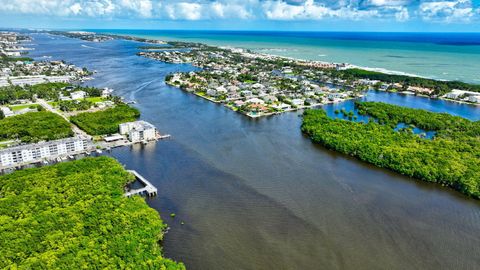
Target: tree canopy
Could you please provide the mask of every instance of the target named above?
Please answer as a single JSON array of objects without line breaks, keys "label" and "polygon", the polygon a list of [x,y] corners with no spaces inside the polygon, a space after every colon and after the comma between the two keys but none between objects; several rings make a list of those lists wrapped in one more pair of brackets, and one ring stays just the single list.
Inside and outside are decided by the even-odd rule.
[{"label": "tree canopy", "polygon": [[134,178],[114,159],[105,157],[83,159],[40,168],[22,170],[0,177],[0,268],[5,269],[174,269],[185,269],[183,264],[164,258],[159,243],[163,236],[164,224],[156,211],[148,206],[142,197],[136,196],[129,198],[123,196],[123,187]]},{"label": "tree canopy", "polygon": [[92,135],[99,135],[112,134],[118,132],[119,124],[126,122],[134,121],[140,117],[140,113],[138,109],[123,104],[113,107],[103,111],[93,112],[88,112],[79,114],[70,118],[71,121],[89,134]]},{"label": "tree canopy", "polygon": [[69,123],[60,116],[54,113],[45,111],[38,112],[32,112],[5,118],[0,120],[0,139],[18,139],[24,142],[36,142],[44,140],[54,140],[73,136],[73,132]]},{"label": "tree canopy", "polygon": [[[375,102],[357,102],[356,106],[361,114],[366,114],[378,120],[366,123],[349,121],[329,118],[323,110],[309,110],[305,111],[302,125],[302,129],[313,141],[321,144],[328,148],[353,156],[377,166],[387,168],[411,177],[448,186],[472,197],[480,198],[480,122],[473,122],[459,117]],[[423,129],[437,131],[434,139],[426,139],[410,132],[395,131],[394,127],[401,123],[412,124]]]}]

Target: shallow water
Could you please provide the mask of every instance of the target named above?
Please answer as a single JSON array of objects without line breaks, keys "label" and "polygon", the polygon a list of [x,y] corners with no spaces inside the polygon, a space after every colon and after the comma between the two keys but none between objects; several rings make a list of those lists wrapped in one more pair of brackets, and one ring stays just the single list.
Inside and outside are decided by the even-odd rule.
[{"label": "shallow water", "polygon": [[387,70],[439,79],[452,80],[459,80],[472,83],[480,84],[480,71],[478,63],[480,62],[480,33],[397,33],[353,32],[275,32],[253,31],[181,31],[149,30],[93,30],[111,33],[115,33],[168,40],[180,40],[207,43],[213,45],[229,46],[247,48],[258,52],[302,59],[314,60],[353,64],[358,66],[376,68],[381,71]]},{"label": "shallow water", "polygon": [[[150,205],[159,211],[171,228],[163,243],[166,256],[185,262],[189,269],[476,269],[480,263],[480,203],[437,185],[426,184],[365,164],[315,145],[300,132],[300,112],[252,120],[218,105],[165,85],[163,78],[169,72],[193,69],[187,65],[172,65],[134,56],[138,43],[121,41],[91,43],[59,37],[36,35],[37,50],[32,53],[36,56],[50,55],[54,58],[66,60],[98,71],[91,84],[115,89],[115,93],[136,100],[143,119],[156,125],[161,132],[172,134],[172,140],[112,150],[111,154],[130,169],[136,169],[159,189],[159,196],[147,200]],[[437,111],[446,111],[476,120],[480,119],[478,107],[442,101],[383,93],[371,93],[368,98]],[[169,218],[169,213],[176,213],[175,219]]]}]

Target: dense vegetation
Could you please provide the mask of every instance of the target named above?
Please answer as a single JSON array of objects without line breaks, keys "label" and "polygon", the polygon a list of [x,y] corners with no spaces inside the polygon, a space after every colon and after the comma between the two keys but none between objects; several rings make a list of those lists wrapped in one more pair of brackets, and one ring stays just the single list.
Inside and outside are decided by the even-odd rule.
[{"label": "dense vegetation", "polygon": [[428,111],[415,109],[377,102],[356,102],[355,106],[358,110],[359,114],[372,116],[382,124],[386,124],[394,128],[399,123],[404,123],[407,125],[413,125],[424,130],[436,131],[437,137],[449,138],[455,136],[471,136],[476,137],[480,136],[480,122],[473,122],[467,119],[458,116],[454,116],[447,113],[433,113]]},{"label": "dense vegetation", "polygon": [[184,265],[162,257],[162,251],[158,243],[162,239],[165,226],[155,210],[148,207],[143,198],[136,196],[129,198],[123,197],[123,188],[132,178],[119,163],[109,157],[84,159],[40,168],[23,170],[0,177],[0,268],[7,269],[185,269]]},{"label": "dense vegetation", "polygon": [[70,91],[76,91],[80,90],[84,91],[91,97],[96,97],[101,96],[102,90],[97,88],[91,87],[84,87],[76,85],[72,85],[67,83],[62,83],[59,82],[55,83],[45,83],[33,85],[19,86],[10,86],[0,87],[0,104],[8,104],[17,100],[22,100],[20,99],[35,101],[35,98],[41,98],[47,100],[58,100],[61,93],[66,96],[68,96]]},{"label": "dense vegetation", "polygon": [[[367,114],[378,119],[378,123],[374,121],[367,123],[361,123],[329,118],[323,110],[309,110],[305,112],[302,127],[302,131],[309,135],[313,141],[345,154],[351,155],[380,167],[388,168],[408,176],[431,182],[439,183],[453,188],[472,197],[480,198],[480,122],[474,122],[458,117],[445,114],[441,114],[380,103],[370,102],[360,102],[356,104],[360,114]],[[417,135],[410,132],[398,132],[391,128],[400,123],[411,124],[424,129],[437,131],[436,136],[431,140],[421,138]]]},{"label": "dense vegetation", "polygon": [[89,134],[92,135],[99,135],[112,134],[118,132],[118,127],[121,123],[134,121],[139,118],[140,112],[135,108],[131,107],[127,105],[117,105],[116,107],[108,109],[103,111],[82,113],[75,116],[71,117],[71,121]]},{"label": "dense vegetation", "polygon": [[74,136],[69,123],[59,115],[49,112],[41,111],[39,112],[32,112],[5,118],[0,121],[0,139],[19,139],[23,142],[36,142],[44,140],[54,140]]},{"label": "dense vegetation", "polygon": [[91,108],[94,104],[94,103],[88,100],[66,100],[64,101],[59,101],[57,106],[60,110],[65,112],[78,111],[87,110]]},{"label": "dense vegetation", "polygon": [[339,76],[346,79],[365,79],[378,80],[389,83],[400,83],[405,86],[414,86],[423,87],[427,88],[434,89],[434,94],[441,95],[446,93],[454,89],[458,89],[471,91],[480,92],[480,85],[471,84],[458,81],[440,81],[431,79],[401,75],[387,74],[379,72],[363,70],[361,69],[346,69],[348,70],[332,71]]},{"label": "dense vegetation", "polygon": [[2,55],[0,55],[0,64],[6,64],[10,62],[14,62],[21,61],[21,62],[30,61],[30,62],[34,60],[33,59],[28,57],[13,57]]}]

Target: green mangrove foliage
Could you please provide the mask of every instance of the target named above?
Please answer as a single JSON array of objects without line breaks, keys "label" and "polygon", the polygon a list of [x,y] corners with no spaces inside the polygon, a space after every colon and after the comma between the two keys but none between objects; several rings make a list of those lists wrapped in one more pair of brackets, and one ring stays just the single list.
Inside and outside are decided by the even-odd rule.
[{"label": "green mangrove foliage", "polygon": [[164,224],[156,211],[148,206],[142,197],[136,196],[129,198],[123,196],[123,187],[134,178],[114,159],[105,157],[83,159],[40,168],[22,170],[0,177],[0,251],[0,268],[5,269],[178,269],[185,269],[184,265],[164,258],[159,243],[163,236]]},{"label": "green mangrove foliage", "polygon": [[437,137],[466,136],[480,136],[480,122],[473,122],[461,117],[452,115],[447,113],[433,113],[428,111],[415,109],[376,102],[356,102],[355,106],[358,110],[359,114],[365,115],[369,115],[377,119],[380,123],[389,125],[393,127],[400,123],[404,123],[407,125],[413,125],[424,130],[437,131]]},{"label": "green mangrove foliage", "polygon": [[121,123],[134,121],[140,117],[140,113],[138,109],[122,104],[109,109],[103,111],[93,112],[88,112],[79,114],[70,118],[71,121],[89,134],[92,135],[99,135],[112,134],[118,132],[118,128]]},{"label": "green mangrove foliage", "polygon": [[30,143],[45,140],[54,140],[73,136],[73,132],[69,123],[59,115],[49,112],[42,111],[38,112],[31,112],[15,116],[5,118],[0,120],[0,139],[18,139],[24,142]]},{"label": "green mangrove foliage", "polygon": [[[329,118],[323,110],[308,110],[304,113],[302,129],[313,141],[321,144],[328,148],[353,156],[380,167],[387,168],[405,175],[426,181],[438,183],[452,188],[475,198],[480,198],[480,123],[467,120],[459,117],[375,102],[357,102],[356,106],[361,114],[365,114],[378,119],[378,122],[361,123]],[[436,136],[432,139],[425,139],[409,132],[397,132],[392,128],[401,123],[414,125],[423,129],[437,131]]]},{"label": "green mangrove foliage", "polygon": [[90,101],[85,99],[86,100],[71,100],[59,101],[58,104],[58,108],[62,111],[66,112],[77,111],[87,110],[91,108],[94,104],[94,103]]}]

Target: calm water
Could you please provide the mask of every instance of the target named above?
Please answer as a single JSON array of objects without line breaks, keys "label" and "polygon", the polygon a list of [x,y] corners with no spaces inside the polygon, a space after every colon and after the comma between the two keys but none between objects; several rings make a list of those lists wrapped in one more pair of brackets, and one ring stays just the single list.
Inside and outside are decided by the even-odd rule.
[{"label": "calm water", "polygon": [[[159,211],[171,228],[164,241],[166,256],[185,262],[189,269],[451,269],[476,269],[480,264],[480,203],[438,186],[423,183],[361,163],[313,144],[300,131],[300,113],[289,113],[273,117],[251,120],[222,107],[165,85],[163,78],[169,72],[193,69],[187,65],[171,65],[135,56],[136,48],[140,43],[117,41],[98,44],[63,38],[37,35],[35,56],[48,55],[97,70],[96,79],[90,83],[100,87],[109,86],[128,99],[135,99],[144,119],[155,124],[162,132],[172,134],[173,139],[147,145],[113,150],[112,155],[129,168],[137,170],[159,188],[159,196],[148,200],[149,204]],[[446,111],[474,119],[480,119],[479,108],[448,102],[381,93],[371,93],[368,98],[439,111]],[[168,217],[171,212],[176,213],[175,220]]]},{"label": "calm water", "polygon": [[276,32],[228,31],[172,31],[150,30],[94,30],[111,33],[115,33],[170,40],[179,40],[201,42],[216,45],[230,46],[247,48],[260,52],[303,59],[338,62],[345,62],[360,66],[401,72],[439,79],[458,80],[480,84],[480,71],[478,64],[480,60],[480,33],[377,33],[315,32]]}]

